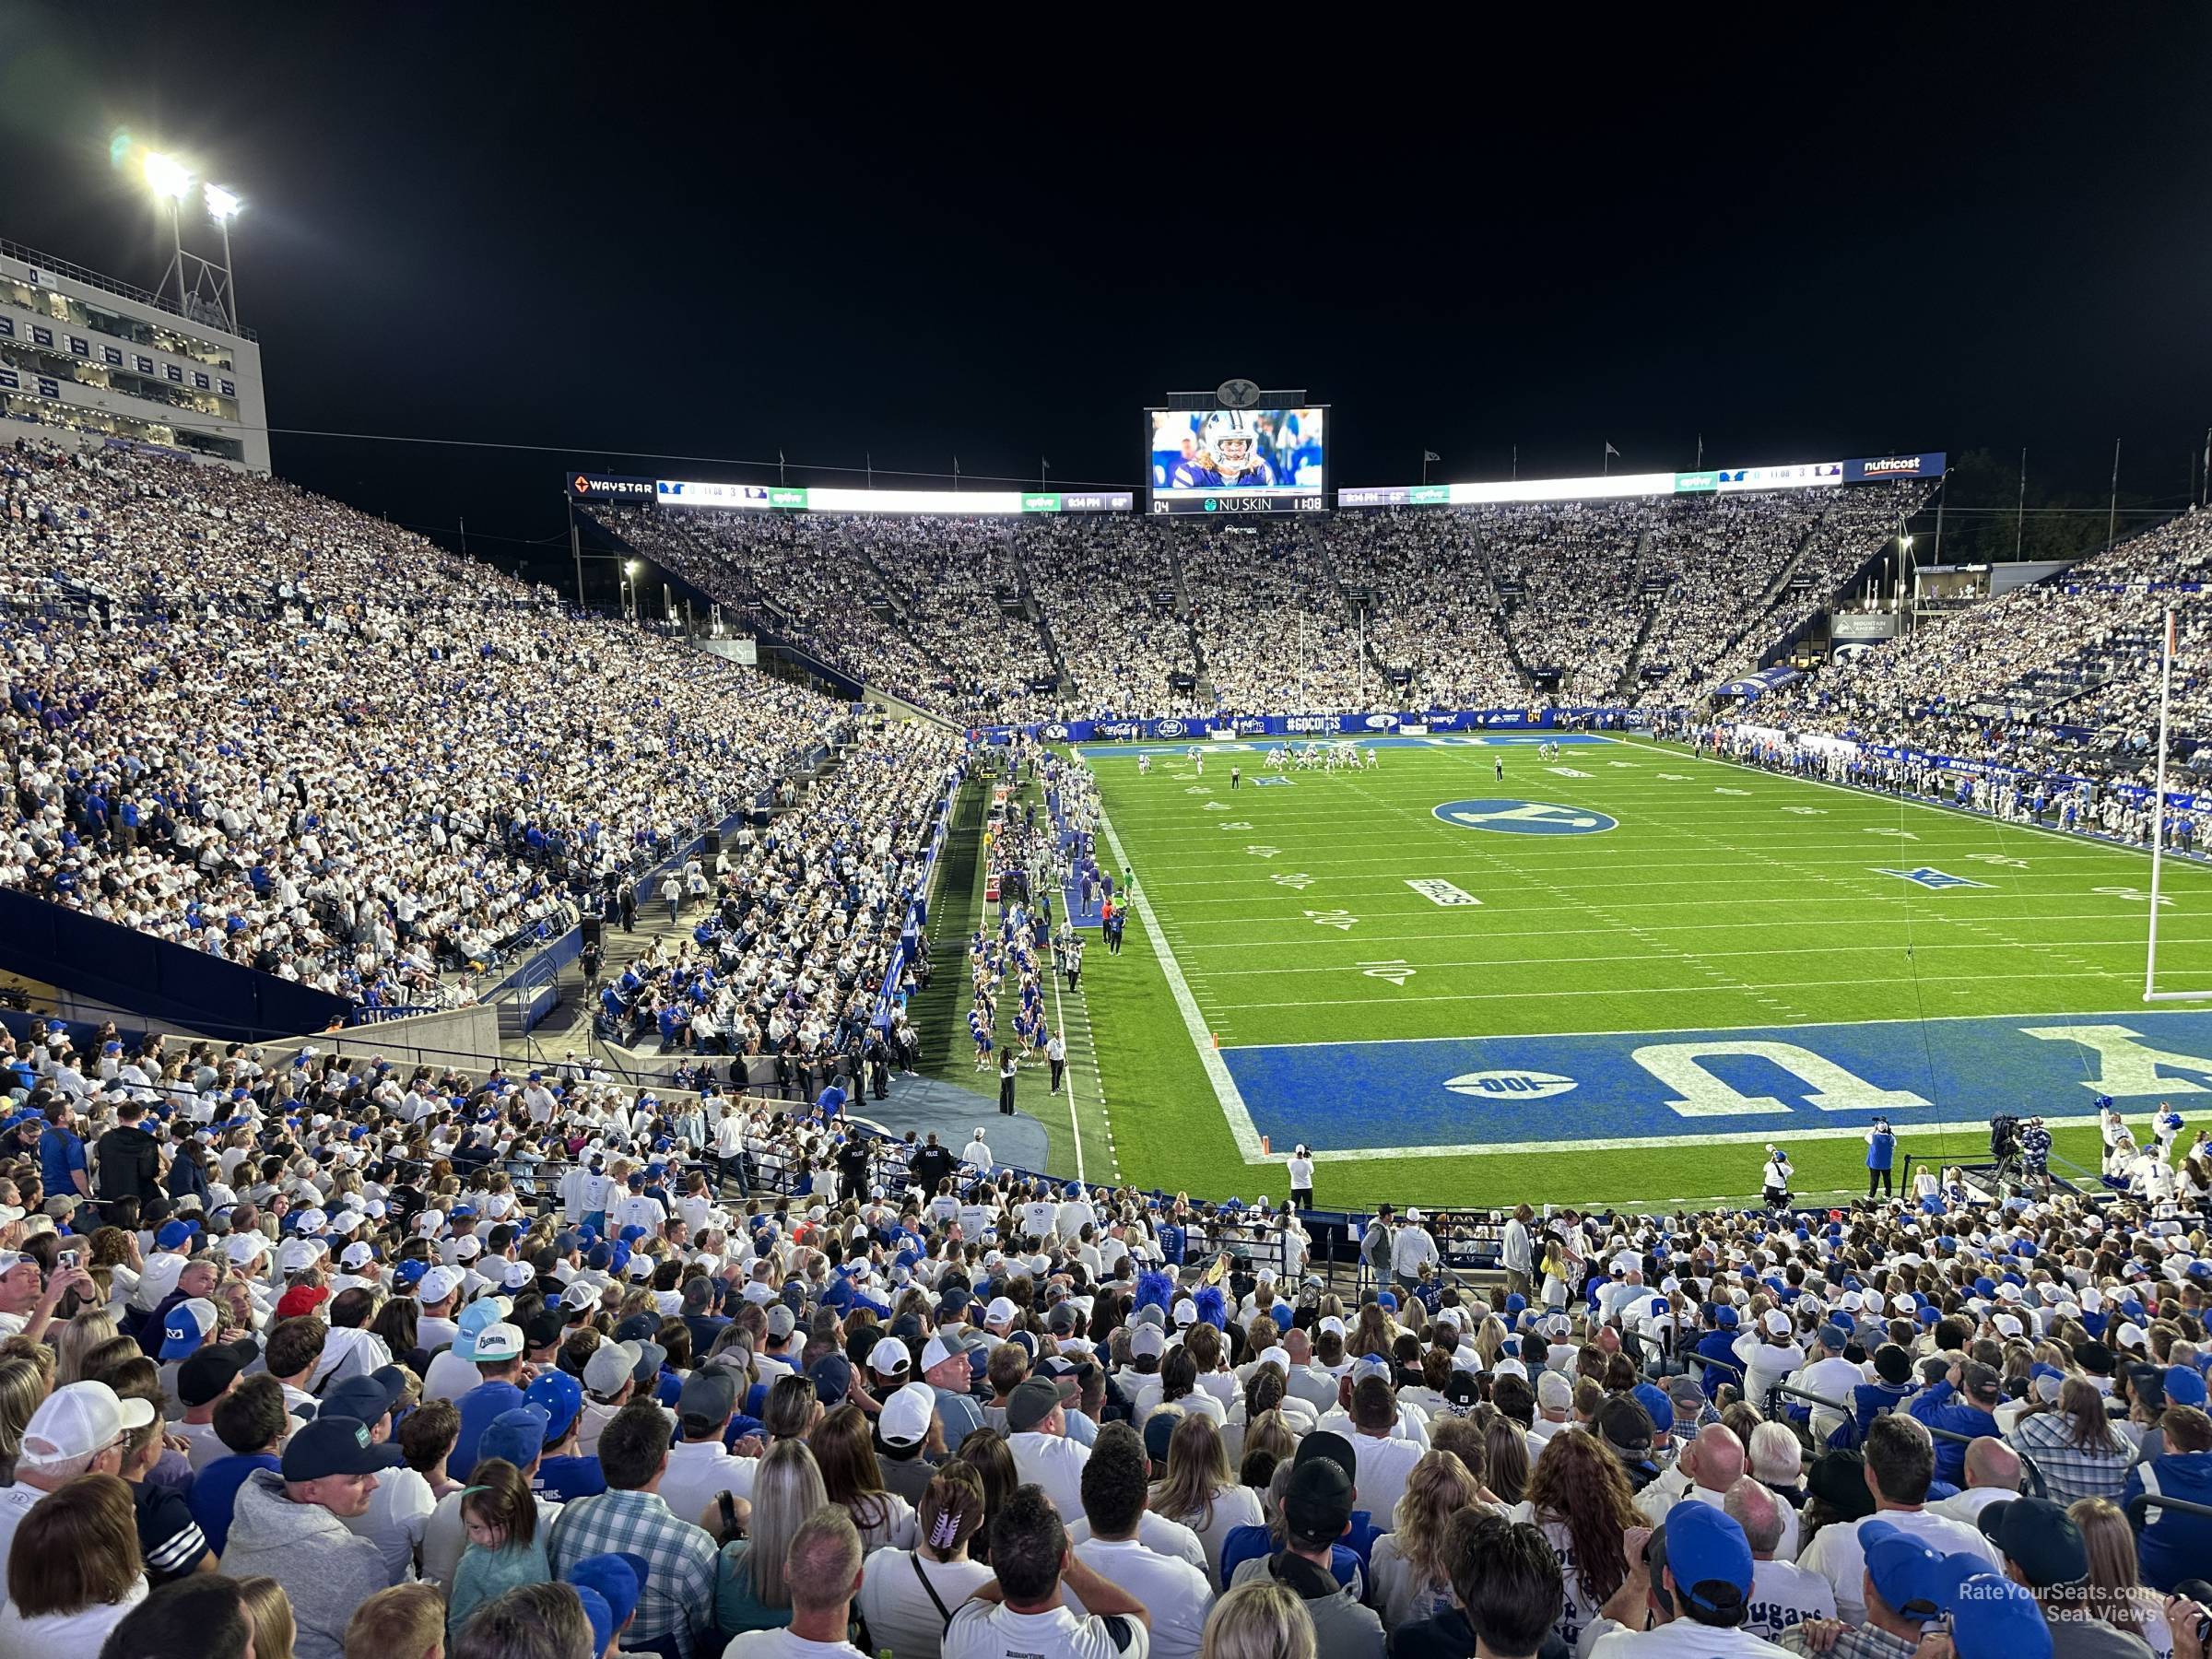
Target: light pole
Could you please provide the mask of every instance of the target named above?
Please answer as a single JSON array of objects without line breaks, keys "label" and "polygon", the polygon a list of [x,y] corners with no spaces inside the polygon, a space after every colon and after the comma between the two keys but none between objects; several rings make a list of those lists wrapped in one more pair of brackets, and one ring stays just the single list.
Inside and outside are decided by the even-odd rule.
[{"label": "light pole", "polygon": [[218,302],[233,331],[237,329],[238,315],[229,225],[230,221],[242,209],[242,202],[236,193],[209,182],[204,186],[203,197],[210,216],[218,226],[223,248],[221,280]]},{"label": "light pole", "polygon": [[173,258],[164,279],[161,291],[166,295],[171,275],[176,278],[180,310],[183,309],[184,283],[180,206],[194,182],[188,169],[176,159],[159,152],[148,152],[143,160],[145,181],[158,197],[166,203],[172,231]]},{"label": "light pole", "polygon": [[639,597],[637,579],[642,569],[641,561],[633,559],[625,562],[623,567],[627,587],[627,614],[634,626],[639,620]]}]

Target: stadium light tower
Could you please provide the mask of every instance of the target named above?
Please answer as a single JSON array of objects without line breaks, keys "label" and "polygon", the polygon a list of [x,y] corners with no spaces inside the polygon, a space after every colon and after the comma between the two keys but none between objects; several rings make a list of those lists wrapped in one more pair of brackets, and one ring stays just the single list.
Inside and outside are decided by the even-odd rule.
[{"label": "stadium light tower", "polygon": [[203,204],[221,232],[223,253],[220,265],[184,249],[182,239],[182,209],[197,182],[186,162],[167,153],[148,150],[141,164],[147,184],[166,207],[172,232],[172,257],[158,291],[164,300],[173,300],[179,312],[238,332],[228,223],[242,209],[242,201],[234,191],[211,183],[203,185]]}]

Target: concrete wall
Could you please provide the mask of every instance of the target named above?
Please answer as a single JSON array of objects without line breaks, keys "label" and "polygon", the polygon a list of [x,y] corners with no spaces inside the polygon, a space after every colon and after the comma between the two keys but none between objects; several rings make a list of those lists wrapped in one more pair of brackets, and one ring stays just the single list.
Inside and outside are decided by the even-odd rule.
[{"label": "concrete wall", "polygon": [[311,1046],[324,1053],[341,1052],[366,1060],[379,1057],[401,1065],[427,1065],[488,1071],[502,1058],[498,1006],[488,1003],[354,1028],[271,1040],[256,1044],[273,1057]]}]

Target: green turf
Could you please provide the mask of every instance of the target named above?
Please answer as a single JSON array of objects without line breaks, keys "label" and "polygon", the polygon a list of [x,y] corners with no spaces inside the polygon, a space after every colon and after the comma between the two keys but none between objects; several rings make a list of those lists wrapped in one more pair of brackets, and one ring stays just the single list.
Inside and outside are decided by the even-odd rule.
[{"label": "green turf", "polygon": [[[1128,754],[1099,754],[1092,764],[1112,825],[1211,1032],[1226,1046],[1312,1040],[1657,1030],[1972,1015],[2078,1013],[2139,1006],[2145,928],[2148,860],[2140,853],[1869,794],[1823,786],[1695,758],[1677,745],[1572,746],[1549,765],[1526,747],[1385,748],[1375,772],[1292,774],[1292,787],[1229,789],[1230,751],[1211,751],[1202,778],[1184,760],[1159,759],[1145,777]],[[1131,1179],[1211,1196],[1286,1191],[1278,1166],[1249,1167],[1239,1158],[1140,917],[1120,959],[1091,952],[1085,984],[1120,1165]],[[1757,1161],[1742,1146],[1594,1152],[1565,1145],[1552,1152],[1324,1163],[1321,1201],[1667,1203],[1745,1194]],[[2161,923],[2162,984],[2212,985],[2212,872],[2169,863]],[[1518,838],[1450,827],[1431,815],[1438,802],[1487,796],[1540,799],[1594,808],[1621,820],[1610,833]],[[1856,1139],[1794,1142],[1801,1192],[1846,1192],[1863,1178]],[[1410,877],[1442,877],[1482,899],[1480,908],[1441,909],[1405,886]],[[1927,865],[1991,884],[1938,892],[1875,871]],[[1980,1137],[1911,1138],[1914,1151],[1977,1156]],[[2058,1152],[2094,1164],[2093,1129],[2059,1130]],[[1400,984],[1365,971],[1383,960],[1415,971]]]}]

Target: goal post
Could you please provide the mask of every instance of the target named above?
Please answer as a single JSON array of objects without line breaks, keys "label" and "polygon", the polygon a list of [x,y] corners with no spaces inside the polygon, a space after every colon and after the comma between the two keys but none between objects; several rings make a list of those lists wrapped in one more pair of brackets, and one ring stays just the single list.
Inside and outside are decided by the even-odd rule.
[{"label": "goal post", "polygon": [[2159,712],[2150,846],[2151,857],[2146,971],[2143,997],[2145,1003],[2212,1001],[2212,989],[2194,991],[2164,991],[2158,989],[2158,945],[2167,796],[2166,793],[2171,683],[2178,632],[2176,613],[2171,606],[2165,611],[2162,636]]}]

